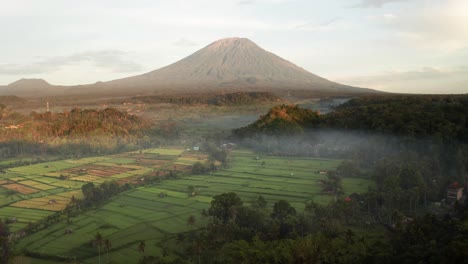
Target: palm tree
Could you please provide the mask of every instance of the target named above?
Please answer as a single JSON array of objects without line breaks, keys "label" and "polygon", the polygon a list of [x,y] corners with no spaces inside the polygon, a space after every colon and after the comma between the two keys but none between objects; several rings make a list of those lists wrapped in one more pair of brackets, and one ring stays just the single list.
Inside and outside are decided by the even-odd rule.
[{"label": "palm tree", "polygon": [[95,236],[93,241],[93,245],[96,247],[98,247],[98,254],[99,260],[99,264],[101,263],[100,254],[101,247],[103,242],[103,237],[98,231]]},{"label": "palm tree", "polygon": [[142,253],[144,253],[146,245],[144,241],[140,241],[138,248],[138,251]]},{"label": "palm tree", "polygon": [[196,219],[194,215],[190,215],[187,219],[187,225],[191,226],[192,227],[195,225],[196,221]]},{"label": "palm tree", "polygon": [[108,240],[110,239],[105,239],[104,243],[104,247],[106,251],[107,261],[107,263],[109,263],[109,259],[108,255],[109,251],[110,250],[112,246],[110,241]]},{"label": "palm tree", "polygon": [[204,248],[203,247],[203,243],[200,238],[194,241],[192,247],[192,251],[197,255],[198,263],[199,264],[202,262],[200,260],[201,254]]}]

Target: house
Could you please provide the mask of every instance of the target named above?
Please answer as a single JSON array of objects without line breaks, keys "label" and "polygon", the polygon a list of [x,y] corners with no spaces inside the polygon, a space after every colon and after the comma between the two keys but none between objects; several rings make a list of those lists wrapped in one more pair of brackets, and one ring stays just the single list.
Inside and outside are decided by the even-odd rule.
[{"label": "house", "polygon": [[52,199],[48,201],[48,204],[57,204],[57,201],[54,199]]},{"label": "house", "polygon": [[464,189],[462,185],[457,182],[454,182],[448,186],[447,191],[447,202],[451,203],[452,204],[458,201],[462,201],[463,195],[463,191]]},{"label": "house", "polygon": [[326,174],[329,172],[326,170],[319,170],[318,173],[324,175],[322,174]]},{"label": "house", "polygon": [[364,197],[361,195],[357,193],[353,193],[349,196],[353,202],[354,201],[362,202],[364,201]]},{"label": "house", "polygon": [[231,150],[237,145],[234,143],[224,143],[226,144],[221,144],[220,147],[225,149],[227,150]]}]

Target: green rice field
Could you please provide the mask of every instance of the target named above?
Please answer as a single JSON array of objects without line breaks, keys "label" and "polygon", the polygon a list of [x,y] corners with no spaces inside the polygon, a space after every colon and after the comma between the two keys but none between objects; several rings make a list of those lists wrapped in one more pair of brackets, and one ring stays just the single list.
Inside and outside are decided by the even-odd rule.
[{"label": "green rice field", "polygon": [[[286,200],[299,210],[303,210],[305,202],[311,200],[324,204],[331,202],[332,196],[320,193],[323,188],[319,182],[327,176],[318,172],[322,170],[334,170],[341,162],[340,160],[262,156],[247,150],[236,150],[231,153],[230,167],[209,174],[193,176],[188,175],[178,179],[166,180],[154,185],[138,187],[120,194],[98,209],[85,212],[71,219],[71,223],[61,222],[21,239],[16,247],[31,253],[82,259],[84,263],[97,263],[97,250],[90,245],[93,236],[98,232],[111,241],[112,247],[107,257],[115,263],[133,263],[143,255],[137,250],[139,241],[145,241],[148,254],[159,254],[167,239],[174,238],[175,234],[203,226],[208,220],[200,215],[201,209],[208,209],[213,196],[226,192],[236,192],[247,205],[261,194],[267,200],[269,207],[281,199]],[[135,165],[131,161],[133,155],[158,154],[162,155],[184,155],[183,150],[161,149],[153,149],[141,154],[134,153],[118,157],[120,159],[100,159],[91,161],[108,163],[118,161],[119,166]],[[347,178],[343,180],[344,195],[366,191],[371,181],[359,178]],[[32,210],[45,213],[50,211],[33,209],[33,205],[26,208],[7,206],[8,210]],[[196,216],[196,224],[192,227],[187,225],[187,218],[191,215]],[[190,197],[187,192],[188,186],[193,186],[198,195]],[[144,173],[148,171],[142,168],[131,172]],[[68,229],[74,230],[71,234],[63,234]],[[13,171],[19,173],[25,173],[20,168]],[[20,214],[20,211],[12,211],[10,215]],[[173,158],[174,165],[178,160],[177,156]],[[183,164],[191,159],[183,158]],[[46,182],[34,177],[34,181]],[[0,216],[8,214],[0,210]],[[42,170],[41,173],[49,173],[49,170]],[[165,193],[165,197],[160,197],[160,193]],[[86,163],[78,162],[79,167]],[[192,159],[192,165],[198,159]],[[70,168],[62,164],[62,168]]]}]

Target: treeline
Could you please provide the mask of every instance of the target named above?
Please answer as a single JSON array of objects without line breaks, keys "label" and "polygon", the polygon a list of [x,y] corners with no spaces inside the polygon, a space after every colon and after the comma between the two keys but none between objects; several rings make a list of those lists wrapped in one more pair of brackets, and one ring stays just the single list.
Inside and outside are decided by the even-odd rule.
[{"label": "treeline", "polygon": [[70,203],[71,206],[78,207],[82,206],[87,207],[96,206],[102,204],[102,203],[120,192],[128,190],[130,187],[129,183],[121,186],[115,181],[107,181],[97,186],[91,182],[84,184],[81,188],[83,195],[83,200],[72,199]]},{"label": "treeline", "polygon": [[[237,129],[233,131],[234,136],[242,138],[254,136],[260,134],[280,135],[285,132],[290,133],[295,132],[299,133],[309,128],[323,128],[362,131],[419,138],[424,137],[433,137],[444,140],[457,140],[468,144],[468,95],[407,95],[384,96],[380,95],[354,98],[341,105],[336,107],[334,111],[324,115],[301,109],[294,105],[283,105],[272,108],[267,115],[261,117],[254,123],[246,127]],[[288,126],[293,127],[288,130]]]},{"label": "treeline", "polygon": [[221,106],[226,106],[241,105],[265,102],[276,101],[280,98],[269,92],[236,92],[238,93],[220,94],[210,94],[212,93],[205,94],[189,95],[145,96],[140,96],[131,98],[131,101],[135,103],[142,103],[151,104],[160,103],[183,104],[189,105],[200,104],[205,104]]},{"label": "treeline", "polygon": [[[201,216],[209,219],[208,224],[200,229],[177,235],[178,245],[175,254],[184,256],[185,262],[212,263],[418,263],[462,263],[468,256],[465,249],[468,244],[468,228],[462,224],[468,219],[467,207],[461,208],[457,219],[449,216],[439,217],[428,215],[410,221],[398,214],[394,214],[395,224],[391,229],[369,222],[366,204],[358,199],[347,202],[342,201],[325,205],[307,202],[303,211],[298,211],[286,201],[280,199],[270,207],[261,195],[247,206],[235,193],[224,193],[213,197],[210,208],[201,212]],[[184,263],[183,259],[176,260],[159,256],[150,257],[146,256],[139,263],[149,263],[156,258],[161,263]],[[187,224],[192,225],[197,221],[194,215],[187,218]]]},{"label": "treeline", "polygon": [[117,153],[124,151],[131,151],[160,144],[162,140],[168,139],[177,134],[174,124],[165,124],[154,125],[148,121],[137,116],[111,108],[101,110],[91,109],[72,109],[71,111],[38,113],[34,112],[28,115],[19,114],[0,106],[0,158],[12,158],[17,157],[22,158],[35,157],[49,155],[65,158]]},{"label": "treeline", "polygon": [[353,99],[339,106],[332,112],[326,115],[321,116],[321,127],[360,130],[369,130],[375,132],[414,137],[433,137],[451,140],[457,140],[468,143],[468,95],[399,95],[397,96],[368,96]]},{"label": "treeline", "polygon": [[37,133],[32,135],[32,139],[36,140],[42,137],[48,138],[51,137],[85,137],[91,135],[95,135],[118,136],[123,137],[139,133],[150,125],[139,117],[118,110],[113,108],[107,108],[103,110],[89,109],[80,109],[76,108],[69,111],[58,113],[47,112],[43,113],[38,113],[34,112],[30,114],[32,121],[32,126],[31,130],[35,130]]},{"label": "treeline", "polygon": [[139,117],[112,108],[108,108],[103,110],[89,109],[81,109],[75,108],[70,111],[58,112],[60,113],[50,112],[41,113],[33,112],[27,116],[14,113],[2,118],[1,122],[0,137],[0,141],[6,141],[14,139],[30,140],[36,142],[45,142],[58,138],[80,138],[92,136],[98,136],[127,137],[140,134],[151,125]]}]

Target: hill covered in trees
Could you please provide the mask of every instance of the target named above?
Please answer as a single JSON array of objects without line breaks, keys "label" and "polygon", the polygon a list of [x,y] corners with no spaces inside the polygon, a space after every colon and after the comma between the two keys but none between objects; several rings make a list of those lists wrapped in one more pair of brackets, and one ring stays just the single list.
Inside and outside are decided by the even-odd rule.
[{"label": "hill covered in trees", "polygon": [[259,133],[269,135],[291,135],[303,132],[306,129],[315,127],[318,125],[319,117],[318,113],[308,109],[301,108],[296,105],[281,105],[271,108],[267,114],[262,116],[255,122],[245,127],[233,130],[234,135],[241,137],[247,137]]},{"label": "hill covered in trees", "polygon": [[24,139],[39,142],[49,141],[58,138],[78,138],[87,137],[95,135],[104,136],[116,136],[125,137],[138,134],[150,125],[143,120],[136,116],[110,108],[102,110],[86,109],[81,109],[75,108],[70,111],[58,112],[47,112],[41,113],[33,112],[29,115],[23,115],[11,112],[7,112],[0,122],[3,127],[0,130],[0,141],[5,141],[13,139]]},{"label": "hill covered in trees", "polygon": [[142,144],[149,140],[144,141],[144,137],[156,133],[151,123],[137,116],[111,108],[101,110],[91,109],[80,109],[76,108],[69,111],[57,112],[52,112],[21,114],[2,106],[0,110],[0,157],[7,158],[31,156],[36,158],[45,154],[68,157],[109,153],[115,152],[124,149],[137,149]]},{"label": "hill covered in trees", "polygon": [[434,137],[446,139],[453,139],[468,142],[468,95],[438,95],[416,96],[412,95],[404,96],[401,95],[397,96],[371,96],[356,98],[349,101],[339,106],[332,112],[321,117],[321,126],[332,128],[360,130],[366,130],[406,136],[423,137]]},{"label": "hill covered in trees", "polygon": [[431,95],[423,96],[407,95],[397,95],[393,96],[368,96],[355,98],[337,107],[330,113],[323,115],[292,105],[283,105],[272,108],[267,115],[261,117],[255,123],[233,131],[234,135],[241,138],[262,134],[270,135],[295,132],[301,132],[308,129],[318,129],[323,128],[344,130],[363,131],[393,135],[413,137],[431,137],[468,142],[468,95]]}]

